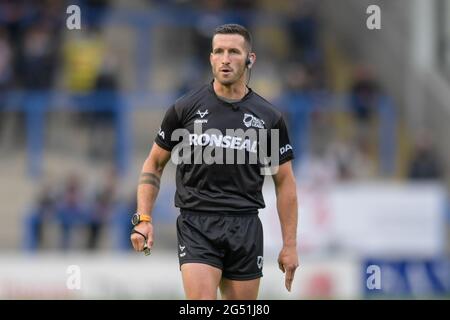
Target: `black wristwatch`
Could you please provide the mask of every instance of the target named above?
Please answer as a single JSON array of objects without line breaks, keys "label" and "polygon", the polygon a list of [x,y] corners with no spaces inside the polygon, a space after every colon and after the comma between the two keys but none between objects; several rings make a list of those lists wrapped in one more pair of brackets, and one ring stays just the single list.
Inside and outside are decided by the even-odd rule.
[{"label": "black wristwatch", "polygon": [[132,216],[131,222],[133,226],[135,226],[139,224],[140,222],[144,222],[143,221],[152,223],[152,220],[150,216],[148,215],[143,215],[136,213]]}]

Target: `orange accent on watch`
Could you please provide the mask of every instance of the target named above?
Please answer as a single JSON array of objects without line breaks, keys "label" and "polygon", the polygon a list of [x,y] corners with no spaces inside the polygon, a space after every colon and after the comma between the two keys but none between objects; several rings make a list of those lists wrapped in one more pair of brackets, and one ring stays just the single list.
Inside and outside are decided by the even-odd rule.
[{"label": "orange accent on watch", "polygon": [[152,218],[148,215],[140,215],[140,221],[143,221],[152,223]]}]

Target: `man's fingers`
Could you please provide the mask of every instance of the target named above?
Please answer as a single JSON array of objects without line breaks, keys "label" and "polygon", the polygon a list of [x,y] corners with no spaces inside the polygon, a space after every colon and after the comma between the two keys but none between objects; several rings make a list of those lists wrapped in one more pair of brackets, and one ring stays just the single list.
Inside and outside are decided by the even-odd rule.
[{"label": "man's fingers", "polygon": [[134,234],[131,237],[132,245],[133,243],[133,248],[137,251],[142,251],[144,246],[144,240],[141,236]]},{"label": "man's fingers", "polygon": [[291,292],[292,280],[293,280],[292,278],[288,278],[286,277],[285,283],[286,289],[290,292]]},{"label": "man's fingers", "polygon": [[278,262],[279,266],[279,269],[284,273],[285,273],[285,269],[283,264],[280,262]]},{"label": "man's fingers", "polygon": [[286,266],[285,268],[286,272],[285,281],[285,285],[288,291],[290,292],[291,290],[292,284],[294,277],[296,269],[296,266]]},{"label": "man's fingers", "polygon": [[138,236],[137,238],[134,234],[132,237],[131,235],[131,242],[133,243],[133,247],[135,251],[139,251],[139,241]]},{"label": "man's fingers", "polygon": [[145,239],[142,236],[138,235],[137,234],[138,238],[138,251],[140,252],[144,250]]},{"label": "man's fingers", "polygon": [[147,246],[150,250],[151,249],[153,245],[153,241],[152,237],[149,237],[148,241],[147,239]]},{"label": "man's fingers", "polygon": [[137,239],[133,236],[135,235],[131,235],[130,238],[132,245],[134,250],[137,250]]}]

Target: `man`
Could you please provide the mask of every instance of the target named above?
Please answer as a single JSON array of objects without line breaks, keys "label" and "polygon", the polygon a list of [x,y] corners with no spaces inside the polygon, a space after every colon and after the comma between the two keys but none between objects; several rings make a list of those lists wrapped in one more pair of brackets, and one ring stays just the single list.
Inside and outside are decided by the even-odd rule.
[{"label": "man", "polygon": [[[212,145],[217,155],[222,151],[245,152],[245,163],[212,163],[198,162],[177,164],[175,205],[182,211],[177,220],[178,253],[186,299],[216,299],[219,287],[223,299],[257,299],[262,274],[263,254],[263,239],[262,226],[258,216],[258,209],[265,207],[261,189],[265,178],[261,173],[262,164],[248,162],[257,145],[263,144],[260,137],[251,139],[228,135],[230,129],[275,129],[269,144],[282,146],[273,153],[277,161],[272,161],[276,168],[273,178],[276,187],[277,207],[282,230],[283,244],[278,260],[280,269],[285,273],[285,287],[290,291],[298,261],[296,240],[297,218],[296,184],[291,165],[293,154],[283,119],[278,111],[246,85],[246,78],[257,57],[251,50],[251,36],[244,27],[232,23],[216,28],[213,38],[210,61],[214,78],[213,82],[189,93],[177,100],[167,112],[149,155],[143,166],[138,189],[138,208],[133,222],[135,226],[131,239],[134,249],[140,251],[153,246],[153,227],[151,223],[151,215],[159,188],[160,179],[164,168],[178,142],[171,134],[181,129],[188,132],[188,141],[184,141],[189,147],[205,149],[206,144]],[[197,125],[209,130],[215,130],[216,134],[198,134]]]}]

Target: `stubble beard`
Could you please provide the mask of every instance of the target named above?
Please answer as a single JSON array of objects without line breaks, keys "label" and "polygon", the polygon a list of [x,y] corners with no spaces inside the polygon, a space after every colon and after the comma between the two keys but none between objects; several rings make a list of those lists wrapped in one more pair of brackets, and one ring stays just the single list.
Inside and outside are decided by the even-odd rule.
[{"label": "stubble beard", "polygon": [[220,71],[214,73],[215,80],[216,78],[220,84],[226,86],[230,86],[238,82],[243,76],[245,72],[245,69],[243,69],[240,73],[233,77],[228,79],[221,76]]}]

